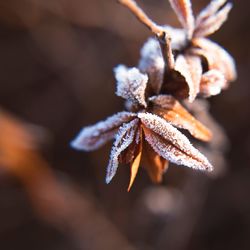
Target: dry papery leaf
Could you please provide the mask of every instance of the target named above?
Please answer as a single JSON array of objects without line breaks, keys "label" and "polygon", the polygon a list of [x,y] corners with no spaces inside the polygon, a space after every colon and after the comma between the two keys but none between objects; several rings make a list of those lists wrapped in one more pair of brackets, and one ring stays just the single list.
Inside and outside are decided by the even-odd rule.
[{"label": "dry papery leaf", "polygon": [[[177,29],[167,26],[163,26],[157,25],[146,16],[146,15],[133,0],[121,0],[120,3],[129,8],[132,13],[155,34],[158,39],[158,47],[155,40],[151,39],[146,42],[141,52],[141,59],[139,65],[141,70],[149,75],[150,84],[155,94],[171,94],[178,98],[184,99],[188,98],[190,102],[193,102],[197,96],[203,89],[207,93],[200,93],[204,97],[208,97],[220,93],[220,90],[224,88],[228,86],[229,82],[235,80],[236,76],[235,64],[232,58],[223,48],[204,37],[213,33],[220,28],[223,23],[225,22],[232,7],[232,4],[221,0],[217,1],[212,1],[198,16],[195,21],[190,0],[170,0],[170,3],[182,25],[184,29]],[[213,81],[213,88],[210,95],[209,88],[205,89],[200,87],[203,74],[205,74],[212,69],[216,69],[224,75],[226,82],[223,86],[221,81]],[[177,58],[173,57],[172,47]],[[219,90],[213,91],[216,87]]]},{"label": "dry papery leaf", "polygon": [[187,129],[191,134],[191,135],[200,140],[205,141],[210,141],[212,138],[212,134],[210,130],[200,122],[185,109],[176,99],[169,95],[160,95],[152,97],[151,96],[150,100],[153,104],[152,109],[152,113],[154,113],[162,117],[167,121],[176,127],[182,129]]}]

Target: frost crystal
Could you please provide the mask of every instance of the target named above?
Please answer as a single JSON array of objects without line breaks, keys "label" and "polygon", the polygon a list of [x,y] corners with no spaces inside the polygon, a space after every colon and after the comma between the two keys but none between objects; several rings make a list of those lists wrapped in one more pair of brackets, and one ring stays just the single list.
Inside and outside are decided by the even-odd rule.
[{"label": "frost crystal", "polygon": [[179,55],[177,58],[175,66],[175,70],[179,72],[185,79],[188,85],[189,91],[189,102],[193,102],[199,92],[200,88],[200,83],[202,72],[201,61],[199,57],[191,56],[185,56]]},{"label": "frost crystal", "polygon": [[114,69],[115,75],[117,82],[117,89],[116,94],[119,96],[123,97],[124,99],[128,99],[134,102],[138,102],[141,105],[145,107],[147,106],[145,99],[145,91],[148,80],[148,76],[145,74],[140,73],[138,69],[136,68],[128,68],[122,65],[119,65]]},{"label": "frost crystal", "polygon": [[[201,15],[199,19],[197,19],[196,25],[197,25],[195,30],[194,33],[194,37],[204,37],[212,34],[219,29],[226,20],[227,20],[228,16],[229,13],[232,8],[232,4],[231,3],[227,3],[229,4],[226,4],[224,8],[223,8],[219,11],[218,12],[206,17],[206,10],[205,8],[204,13],[201,13]],[[218,11],[216,10],[218,9],[214,8],[215,11]]]},{"label": "frost crystal", "polygon": [[122,123],[130,121],[135,115],[135,114],[128,112],[120,112],[108,118],[104,121],[98,122],[97,124],[83,128],[73,141],[71,142],[71,146],[76,149],[86,151],[91,151],[97,149],[110,140],[113,139],[119,127]]},{"label": "frost crystal", "polygon": [[[169,143],[172,144],[172,149],[177,148],[176,152],[182,152],[190,158],[200,163],[192,166],[193,163],[184,162],[180,163],[180,161],[176,161],[176,159],[171,159],[169,155],[165,155],[162,153],[160,155],[168,160],[173,161],[177,163],[177,164],[181,164],[199,169],[207,170],[212,171],[212,166],[208,161],[198,150],[193,147],[189,141],[186,136],[185,136],[170,124],[163,119],[156,115],[148,113],[139,113],[138,116],[143,124],[149,129],[157,134]],[[159,143],[163,139],[159,138],[159,142],[156,146],[156,138],[149,135],[146,138],[152,147],[156,147],[159,151],[163,152],[167,152],[166,147],[166,143]],[[176,154],[178,153],[173,153]]]},{"label": "frost crystal", "polygon": [[194,17],[193,15],[191,1],[189,0],[169,0],[169,1],[177,16],[180,22],[187,32],[188,37],[191,38],[193,33],[194,27]]},{"label": "frost crystal", "polygon": [[130,189],[134,181],[141,163],[148,173],[153,182],[158,182],[162,180],[162,176],[168,167],[169,162],[200,170],[212,171],[213,167],[204,155],[194,148],[187,137],[177,129],[185,129],[196,139],[207,142],[211,140],[212,134],[210,130],[200,122],[186,109],[192,107],[186,103],[184,108],[185,98],[192,102],[198,97],[206,97],[220,93],[222,89],[226,88],[229,82],[236,79],[236,72],[234,60],[223,48],[205,37],[217,31],[227,18],[232,6],[231,2],[226,4],[226,0],[214,0],[198,14],[197,18],[194,17],[190,0],[168,0],[182,25],[182,29],[178,29],[167,26],[160,26],[153,22],[139,7],[134,0],[117,0],[128,8],[156,37],[148,39],[141,50],[141,57],[137,67],[128,68],[121,64],[113,69],[117,83],[116,94],[125,99],[125,108],[132,112],[121,112],[108,118],[101,122],[83,129],[71,144],[75,149],[90,151],[98,148],[111,139],[115,137],[107,169],[106,182],[109,183],[116,173],[119,164],[130,164],[131,175],[128,190]]},{"label": "frost crystal", "polygon": [[201,92],[203,96],[211,96],[216,95],[220,93],[222,89],[224,89],[226,85],[226,81],[224,75],[219,71],[214,69],[209,71],[204,74],[203,75],[201,81]]},{"label": "frost crystal", "polygon": [[141,58],[139,64],[139,69],[143,72],[147,73],[149,76],[150,83],[153,89],[157,92],[161,86],[163,79],[164,70],[165,64],[162,56],[161,49],[157,40],[153,38],[149,38],[143,46],[141,50]]},{"label": "frost crystal", "polygon": [[107,168],[106,183],[109,183],[114,176],[117,170],[119,162],[118,159],[119,155],[133,142],[135,136],[136,130],[137,129],[138,119],[133,119],[130,123],[126,123],[121,127],[120,127],[116,136],[110,156],[110,160]]}]

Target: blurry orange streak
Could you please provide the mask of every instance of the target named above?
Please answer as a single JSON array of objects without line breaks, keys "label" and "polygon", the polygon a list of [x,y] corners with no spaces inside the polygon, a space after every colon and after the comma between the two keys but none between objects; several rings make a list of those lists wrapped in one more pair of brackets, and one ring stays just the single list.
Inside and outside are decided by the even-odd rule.
[{"label": "blurry orange streak", "polygon": [[[52,170],[48,164],[39,153],[37,149],[37,142],[34,135],[29,130],[28,126],[0,110],[0,166],[19,179],[29,196],[35,209],[41,217],[54,226],[65,233],[71,235],[81,250],[85,248],[87,244],[88,249],[134,249],[128,242],[116,229],[113,225],[96,207],[90,196],[83,192],[78,191],[69,182],[65,183],[56,178]],[[98,236],[98,241],[91,240]]]}]

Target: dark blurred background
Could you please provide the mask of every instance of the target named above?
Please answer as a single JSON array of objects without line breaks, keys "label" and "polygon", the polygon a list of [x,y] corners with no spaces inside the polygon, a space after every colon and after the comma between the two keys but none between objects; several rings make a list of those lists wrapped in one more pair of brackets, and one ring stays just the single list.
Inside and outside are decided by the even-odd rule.
[{"label": "dark blurred background", "polygon": [[[43,163],[40,167],[42,173],[33,184],[29,185],[13,172],[1,166],[0,171],[0,250],[62,250],[137,249],[150,250],[154,249],[193,250],[250,249],[250,115],[250,96],[249,71],[250,61],[249,46],[250,42],[249,1],[234,1],[234,7],[227,22],[211,38],[224,46],[235,57],[239,79],[220,95],[210,99],[212,114],[225,130],[229,139],[230,147],[226,155],[227,164],[223,172],[216,177],[210,177],[182,167],[171,166],[160,186],[152,184],[145,172],[141,169],[129,194],[126,190],[129,178],[129,168],[125,166],[120,167],[116,176],[110,185],[104,184],[105,172],[111,144],[93,153],[79,153],[69,148],[69,143],[81,127],[98,121],[123,109],[123,101],[114,95],[115,83],[112,70],[115,65],[121,63],[131,66],[136,65],[139,59],[139,51],[146,38],[152,35],[128,11],[113,0],[9,0],[0,2],[0,108],[13,115],[23,122],[39,126],[41,141],[37,154]],[[180,26],[167,0],[141,0],[137,1],[156,23]],[[210,1],[194,1],[193,5],[196,13]]]}]

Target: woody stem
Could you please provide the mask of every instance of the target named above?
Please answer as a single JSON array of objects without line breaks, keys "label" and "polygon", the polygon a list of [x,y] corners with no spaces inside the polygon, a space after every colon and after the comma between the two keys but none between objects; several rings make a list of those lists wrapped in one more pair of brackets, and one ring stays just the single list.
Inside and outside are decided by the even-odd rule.
[{"label": "woody stem", "polygon": [[151,20],[145,13],[137,4],[134,0],[118,0],[119,3],[126,7],[136,16],[138,20],[142,23],[157,37],[158,41],[159,41],[166,67],[166,71],[170,70],[174,68],[174,58],[172,53],[171,44],[171,39],[169,35],[160,27]]}]

